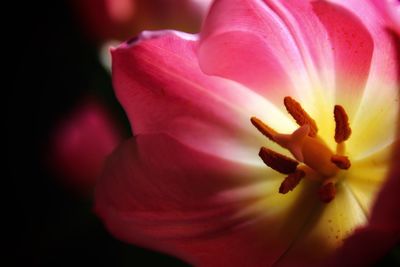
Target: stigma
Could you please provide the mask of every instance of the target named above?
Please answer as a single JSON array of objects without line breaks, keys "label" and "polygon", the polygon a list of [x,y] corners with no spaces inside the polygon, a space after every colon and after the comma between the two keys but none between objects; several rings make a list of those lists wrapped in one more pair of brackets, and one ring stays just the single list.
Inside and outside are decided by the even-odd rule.
[{"label": "stigma", "polygon": [[300,127],[290,134],[283,134],[276,131],[259,119],[255,117],[251,117],[251,123],[266,137],[289,151],[292,155],[294,159],[278,153],[265,147],[260,148],[259,156],[267,166],[281,173],[286,175],[279,189],[279,193],[285,194],[294,189],[300,182],[304,178],[316,181],[320,183],[320,188],[318,192],[319,199],[323,202],[328,203],[334,199],[336,192],[336,180],[335,176],[342,170],[348,170],[351,166],[351,162],[345,154],[345,143],[349,138],[351,134],[351,130],[346,112],[342,106],[338,105],[334,106],[333,115],[336,125],[334,139],[337,144],[336,151],[332,151],[322,139],[318,135],[318,128],[316,123],[295,99],[288,96],[284,98],[284,104],[288,112]]}]

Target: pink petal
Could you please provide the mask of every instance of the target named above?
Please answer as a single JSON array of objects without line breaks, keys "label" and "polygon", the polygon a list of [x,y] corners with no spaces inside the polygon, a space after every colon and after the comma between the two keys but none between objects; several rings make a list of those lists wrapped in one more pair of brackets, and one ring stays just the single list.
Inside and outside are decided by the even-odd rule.
[{"label": "pink petal", "polygon": [[199,61],[202,67],[206,72],[238,81],[250,87],[271,99],[281,100],[286,95],[301,95],[305,97],[314,90],[323,88],[322,95],[328,96],[336,91],[337,102],[353,103],[347,109],[351,115],[358,104],[353,101],[362,94],[368,77],[372,55],[373,43],[370,35],[359,19],[347,10],[325,2],[293,1],[261,1],[249,0],[236,2],[221,0],[213,5],[204,25],[201,45],[199,51]]},{"label": "pink petal", "polygon": [[[399,64],[397,56],[398,56],[398,52],[397,41],[394,39],[392,34],[387,30],[385,21],[383,21],[377,9],[370,1],[366,1],[364,5],[360,5],[358,0],[350,0],[346,1],[340,0],[329,0],[333,3],[343,7],[348,10],[361,21],[371,36],[374,42],[374,48],[369,80],[367,86],[367,91],[371,83],[375,86],[378,81],[382,84],[390,87],[390,90],[397,90],[398,88],[393,89],[392,86],[397,84],[399,80],[398,73],[398,68]],[[375,92],[383,90],[378,89]]]},{"label": "pink petal", "polygon": [[[370,34],[366,28],[358,18],[348,10],[330,3],[322,1],[317,1],[312,3],[314,11],[327,31],[328,37],[332,47],[334,62],[336,94],[336,103],[345,106],[346,110],[350,115],[354,115],[363,94],[370,70],[371,63],[374,46],[373,41]],[[324,52],[329,54],[329,51]]]},{"label": "pink petal", "polygon": [[[297,199],[296,205],[288,209],[288,214],[283,217],[265,216],[258,218],[253,216],[241,217],[235,216],[245,203],[217,197],[221,192],[228,191],[258,182],[266,178],[258,169],[251,168],[195,151],[164,135],[139,135],[136,140],[132,139],[123,144],[111,157],[97,186],[95,196],[95,209],[113,235],[125,241],[169,253],[179,257],[196,266],[269,266],[284,252],[301,227],[312,205],[306,205],[305,199]],[[310,191],[302,191],[302,196],[308,198]],[[307,204],[314,199],[309,197]],[[272,211],[265,210],[265,215]]]},{"label": "pink petal", "polygon": [[389,27],[397,32],[397,34],[400,34],[400,2],[397,0],[372,0],[372,1],[375,5],[379,11],[388,26]]},{"label": "pink petal", "polygon": [[296,86],[300,86],[298,78],[306,75],[304,71],[304,64],[295,42],[284,24],[275,13],[260,1],[247,0],[243,1],[231,0],[214,1],[201,33],[201,44],[199,48],[199,61],[202,68],[207,73],[224,77],[237,81],[251,88],[270,99],[281,102],[284,96],[294,94]]},{"label": "pink petal", "polygon": [[[363,145],[364,153],[369,153],[380,149],[391,143],[395,138],[396,125],[393,123],[398,119],[399,109],[398,101],[399,95],[399,86],[400,80],[399,71],[400,67],[399,54],[399,43],[398,38],[392,32],[388,31],[386,23],[381,17],[377,9],[370,1],[366,1],[361,6],[358,0],[331,0],[331,2],[343,7],[352,12],[363,24],[371,36],[374,42],[373,52],[370,70],[368,80],[361,98],[357,113],[351,121],[354,132],[348,145],[350,150],[361,146],[360,140],[364,138],[368,129],[369,146]],[[366,120],[371,125],[380,125],[376,127],[367,127]]]},{"label": "pink petal", "polygon": [[101,104],[96,101],[91,100],[78,107],[68,118],[61,122],[59,126],[54,132],[52,138],[52,146],[49,160],[56,172],[63,180],[64,184],[78,191],[84,192],[91,191],[94,186],[96,178],[100,175],[105,158],[109,155],[122,139],[121,130],[113,120],[110,114]]},{"label": "pink petal", "polygon": [[146,32],[141,34],[140,39],[132,44],[124,44],[112,51],[113,61],[113,80],[116,93],[128,116],[135,134],[165,133],[199,150],[234,160],[243,160],[259,162],[257,154],[261,143],[263,139],[250,123],[250,117],[262,111],[267,110],[272,119],[282,124],[286,122],[290,123],[287,117],[277,111],[268,110],[268,104],[260,97],[250,91],[227,80],[206,75],[199,68],[195,51],[197,46],[196,36],[170,31]]}]

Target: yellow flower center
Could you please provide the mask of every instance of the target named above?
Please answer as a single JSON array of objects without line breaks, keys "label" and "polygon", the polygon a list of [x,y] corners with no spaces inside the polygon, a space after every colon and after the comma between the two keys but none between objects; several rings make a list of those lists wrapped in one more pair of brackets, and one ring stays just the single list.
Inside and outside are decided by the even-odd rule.
[{"label": "yellow flower center", "polygon": [[294,189],[299,183],[304,178],[320,182],[321,186],[318,192],[320,200],[324,202],[329,202],[335,197],[336,191],[337,175],[340,171],[349,169],[351,165],[350,161],[345,155],[345,142],[350,137],[351,133],[347,114],[342,106],[336,105],[333,112],[336,125],[334,138],[337,144],[336,150],[334,153],[318,135],[318,128],[315,122],[306,112],[299,103],[290,97],[284,97],[284,104],[288,112],[295,120],[300,127],[291,134],[283,134],[279,133],[260,120],[255,117],[251,117],[252,124],[263,134],[268,138],[291,152],[295,160],[278,153],[265,147],[260,148],[259,155],[266,165],[279,172],[287,175],[279,189],[280,194],[285,194]]}]

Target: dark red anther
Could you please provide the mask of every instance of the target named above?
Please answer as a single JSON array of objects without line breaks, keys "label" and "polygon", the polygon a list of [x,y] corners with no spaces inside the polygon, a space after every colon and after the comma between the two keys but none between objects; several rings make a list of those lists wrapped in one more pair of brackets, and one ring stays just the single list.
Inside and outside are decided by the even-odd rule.
[{"label": "dark red anther", "polygon": [[301,170],[296,170],[296,172],[289,174],[284,180],[281,184],[280,188],[279,189],[279,193],[284,194],[288,193],[288,192],[293,190],[299,183],[304,176],[305,176],[305,172]]},{"label": "dark red anther", "polygon": [[286,156],[264,147],[262,147],[259,152],[260,157],[266,165],[275,170],[281,173],[285,174],[289,174],[295,172],[298,164],[300,164],[298,162]]},{"label": "dark red anther", "polygon": [[336,194],[336,189],[335,185],[331,182],[325,184],[320,187],[318,192],[320,200],[323,202],[328,203],[334,199]]}]

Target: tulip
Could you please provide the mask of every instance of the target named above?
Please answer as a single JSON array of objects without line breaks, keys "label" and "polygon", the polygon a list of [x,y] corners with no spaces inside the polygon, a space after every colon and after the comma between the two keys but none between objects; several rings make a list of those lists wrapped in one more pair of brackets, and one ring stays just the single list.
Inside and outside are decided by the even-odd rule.
[{"label": "tulip", "polygon": [[199,35],[170,31],[145,32],[113,49],[113,81],[117,96],[129,118],[134,136],[121,145],[109,159],[95,190],[95,210],[113,235],[127,242],[171,254],[195,266],[365,266],[374,262],[398,242],[400,237],[400,222],[395,203],[399,203],[399,103],[398,48],[396,39],[388,32],[375,7],[368,0],[361,5],[358,0],[304,1],[217,0],[213,4]]},{"label": "tulip", "polygon": [[76,108],[65,118],[60,122],[57,128],[53,132],[51,138],[51,146],[49,154],[49,162],[55,173],[66,187],[80,194],[86,194],[92,192],[97,178],[101,173],[105,159],[122,140],[121,130],[108,110],[98,101],[94,100],[90,100],[83,103]]}]

